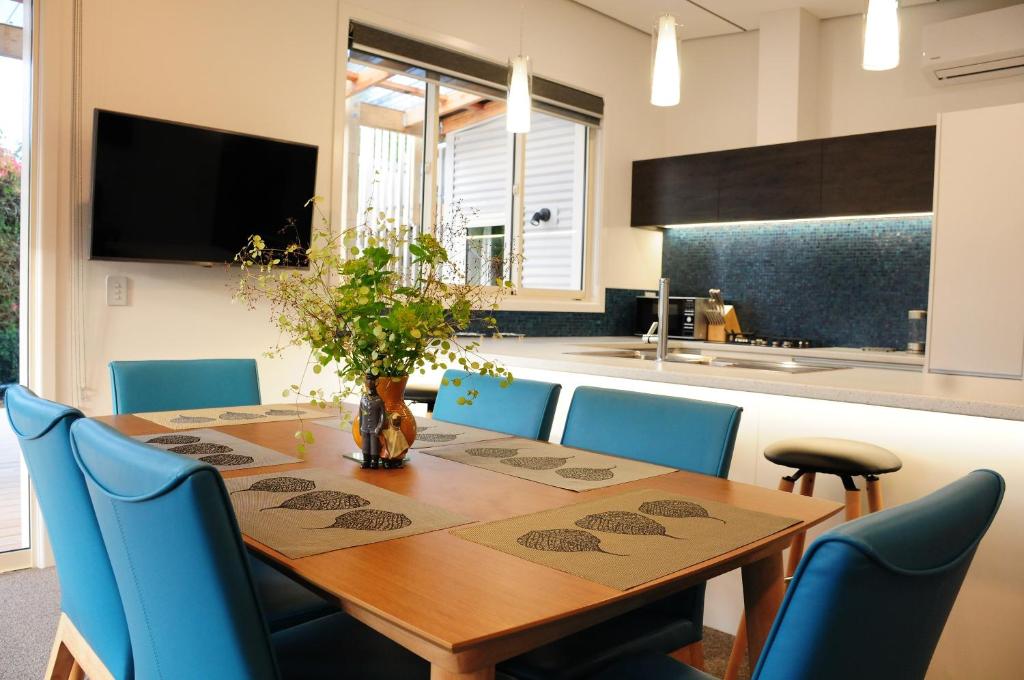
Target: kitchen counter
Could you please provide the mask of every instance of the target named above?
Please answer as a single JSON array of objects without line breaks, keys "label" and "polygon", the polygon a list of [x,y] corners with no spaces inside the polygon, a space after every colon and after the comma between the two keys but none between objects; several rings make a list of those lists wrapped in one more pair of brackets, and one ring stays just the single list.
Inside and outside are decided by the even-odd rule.
[{"label": "kitchen counter", "polygon": [[[521,367],[759,393],[1012,420],[1024,421],[1024,381],[929,374],[919,370],[897,370],[859,365],[837,370],[792,374],[744,368],[644,361],[636,359],[581,355],[567,353],[601,349],[642,347],[635,337],[599,338],[571,338],[482,339],[480,354],[500,360],[511,368]],[[809,358],[841,360],[846,357],[880,363],[921,361],[920,357],[899,352],[871,352],[842,348],[790,349],[739,347],[710,343],[689,343],[685,341],[670,341],[670,347],[697,350],[716,355],[738,352],[770,353],[774,359]]]}]

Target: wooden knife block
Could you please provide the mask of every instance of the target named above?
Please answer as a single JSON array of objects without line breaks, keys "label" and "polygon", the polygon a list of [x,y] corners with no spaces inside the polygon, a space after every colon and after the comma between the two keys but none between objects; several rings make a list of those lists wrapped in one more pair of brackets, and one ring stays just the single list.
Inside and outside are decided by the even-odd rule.
[{"label": "wooden knife block", "polygon": [[723,316],[725,324],[707,324],[707,341],[712,342],[726,342],[728,333],[740,333],[741,329],[734,306],[725,304]]}]

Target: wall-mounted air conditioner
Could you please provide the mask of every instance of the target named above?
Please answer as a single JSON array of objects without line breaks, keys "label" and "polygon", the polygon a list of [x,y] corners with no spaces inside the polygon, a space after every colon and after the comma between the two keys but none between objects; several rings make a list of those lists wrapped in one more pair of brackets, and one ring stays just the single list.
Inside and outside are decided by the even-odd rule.
[{"label": "wall-mounted air conditioner", "polygon": [[923,48],[922,65],[926,72],[936,83],[947,84],[1005,77],[1024,74],[1024,3],[1004,8],[927,25],[923,29]]}]

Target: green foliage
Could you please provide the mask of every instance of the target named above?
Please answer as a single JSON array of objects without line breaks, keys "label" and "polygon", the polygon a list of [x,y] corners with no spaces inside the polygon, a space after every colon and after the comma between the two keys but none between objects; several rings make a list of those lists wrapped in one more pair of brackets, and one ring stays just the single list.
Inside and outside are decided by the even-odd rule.
[{"label": "green foliage", "polygon": [[[299,384],[284,392],[302,395],[321,407],[344,400],[366,376],[402,377],[420,371],[457,367],[480,375],[501,377],[504,386],[514,379],[505,368],[476,354],[478,342],[462,342],[458,334],[477,322],[496,330],[493,312],[511,284],[500,278],[490,286],[470,285],[438,237],[427,233],[414,234],[412,229],[370,207],[362,225],[332,234],[324,218],[309,247],[296,243],[282,249],[270,249],[258,234],[234,258],[243,271],[236,296],[253,307],[260,302],[269,303],[273,320],[287,341],[268,353],[276,356],[288,345],[305,345],[311,347],[310,367],[315,374],[331,369],[340,381],[336,393],[316,389],[304,392]],[[465,229],[466,218],[458,207],[443,230]],[[469,389],[459,403],[471,404],[477,393]],[[309,263],[306,271],[287,266]]]},{"label": "green foliage", "polygon": [[19,378],[19,308],[20,250],[20,214],[21,165],[13,155],[0,148],[0,383],[17,382]]}]

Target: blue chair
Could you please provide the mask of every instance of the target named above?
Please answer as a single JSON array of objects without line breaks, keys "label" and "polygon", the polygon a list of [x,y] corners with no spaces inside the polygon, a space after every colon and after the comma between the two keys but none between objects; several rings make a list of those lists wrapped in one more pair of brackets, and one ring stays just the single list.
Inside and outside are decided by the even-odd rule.
[{"label": "blue chair", "polygon": [[635,392],[581,386],[574,393],[562,438],[563,445],[635,459],[685,470],[725,478],[728,474],[742,409],[731,405]]},{"label": "blue chair", "polygon": [[[225,406],[255,405],[261,403],[256,362],[251,359],[210,359],[195,360],[114,361],[110,363],[111,386],[115,413],[137,413],[179,409],[184,410]],[[338,611],[333,605],[258,558],[254,558],[251,567],[271,629],[278,630]]]},{"label": "blue chair", "polygon": [[[505,389],[500,386],[502,379],[456,370],[447,370],[444,375],[442,383],[438,391],[432,414],[433,419],[496,431],[529,439],[548,440],[561,386],[557,384],[515,378]],[[477,390],[479,394],[470,405],[459,404],[458,399],[465,396],[469,389]]]},{"label": "blue chair", "polygon": [[71,427],[71,440],[75,458],[85,478],[124,607],[132,644],[136,675],[140,678],[216,678],[223,680],[335,677],[341,673],[351,678],[428,678],[429,664],[341,612],[272,634],[263,620],[247,554],[221,477],[212,466],[141,444],[96,421],[80,420]]},{"label": "blue chair", "polygon": [[114,414],[135,413],[261,404],[256,361],[252,359],[204,359],[193,360],[114,361],[109,364]]},{"label": "blue chair", "polygon": [[[87,674],[103,677],[102,670],[87,666],[93,653],[100,660],[107,674],[119,680],[133,678],[132,653],[126,621],[114,576],[84,480],[72,456],[69,435],[71,425],[84,415],[74,408],[41,399],[19,384],[7,388],[4,398],[8,418],[20,445],[48,531],[61,590],[61,614],[48,676],[68,677],[76,665]],[[87,649],[77,643],[84,638]]]},{"label": "blue chair", "polygon": [[[689,471],[726,478],[728,474],[742,409],[736,406],[655,395],[590,387],[579,387],[574,392],[562,438],[563,445],[645,461]],[[591,674],[619,657],[645,652],[669,653],[683,648],[695,663],[702,664],[703,613],[705,586],[701,584],[647,605],[507,661],[499,667],[504,675],[519,680],[574,680]]]},{"label": "blue chair", "polygon": [[[752,676],[753,680],[862,680],[922,680],[975,552],[999,508],[1004,491],[1003,477],[989,470],[979,470],[921,499],[849,522],[819,537],[805,554],[791,582]],[[712,680],[710,676],[664,656],[649,655],[622,660],[594,677],[598,680]]]}]

